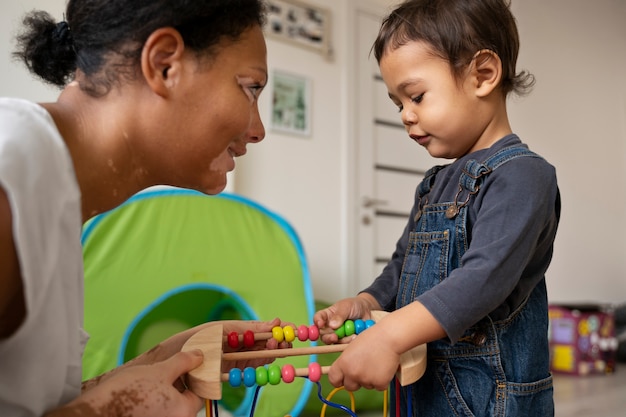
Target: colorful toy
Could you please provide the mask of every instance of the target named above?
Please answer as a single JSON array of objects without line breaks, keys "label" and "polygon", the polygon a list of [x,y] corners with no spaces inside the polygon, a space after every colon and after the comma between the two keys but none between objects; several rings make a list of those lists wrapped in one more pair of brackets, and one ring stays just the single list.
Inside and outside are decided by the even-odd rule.
[{"label": "colorful toy", "polygon": [[615,323],[612,309],[596,305],[580,305],[553,305],[549,306],[551,370],[555,372],[579,375],[612,373],[615,369],[616,355],[618,342],[615,333]]},{"label": "colorful toy", "polygon": [[[229,382],[231,386],[278,385],[281,380],[290,384],[296,376],[305,376],[314,382],[318,382],[323,374],[327,373],[329,367],[322,367],[312,361],[307,368],[296,368],[288,364],[281,368],[277,365],[256,368],[234,369],[227,373],[221,373],[222,361],[247,360],[261,358],[271,359],[295,356],[341,352],[347,348],[348,343],[297,348],[224,353],[222,348],[224,343],[237,348],[241,342],[250,347],[255,340],[264,340],[277,335],[280,342],[286,333],[289,341],[295,340],[296,334],[301,332],[302,339],[306,340],[303,326],[299,327],[297,332],[289,326],[282,329],[276,329],[271,333],[254,334],[246,333],[241,338],[235,334],[224,337],[222,324],[216,323],[197,333],[187,341],[182,350],[186,351],[201,349],[206,357],[203,364],[189,373],[189,382],[191,390],[201,397],[210,400],[219,400],[222,396],[222,383]],[[421,345],[401,355],[401,364],[396,377],[402,386],[415,382],[424,374],[426,363],[426,345]],[[367,323],[360,320],[345,322],[339,332],[350,335],[357,334],[367,329]],[[374,320],[380,320],[385,312],[373,312]],[[318,338],[318,329],[313,328],[313,337]],[[311,326],[307,330],[311,335]]]}]

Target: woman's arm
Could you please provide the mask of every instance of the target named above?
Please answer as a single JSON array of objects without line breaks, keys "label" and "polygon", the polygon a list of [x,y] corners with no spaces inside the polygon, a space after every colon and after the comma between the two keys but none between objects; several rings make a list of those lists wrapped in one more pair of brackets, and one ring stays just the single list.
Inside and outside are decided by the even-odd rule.
[{"label": "woman's arm", "polygon": [[2,187],[0,187],[0,340],[10,337],[19,327],[23,321],[26,315],[23,288],[18,260],[13,237],[12,224],[12,215],[7,195]]}]

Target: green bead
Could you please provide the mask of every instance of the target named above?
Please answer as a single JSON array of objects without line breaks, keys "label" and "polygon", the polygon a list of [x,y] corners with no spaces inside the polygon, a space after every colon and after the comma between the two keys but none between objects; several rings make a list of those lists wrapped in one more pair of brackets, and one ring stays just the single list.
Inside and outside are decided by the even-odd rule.
[{"label": "green bead", "polygon": [[350,320],[348,320],[344,323],[345,331],[345,335],[348,336],[354,335],[356,333],[354,321]]},{"label": "green bead", "polygon": [[276,385],[280,383],[281,379],[281,370],[279,366],[275,364],[273,364],[269,366],[268,371],[268,376],[269,384],[272,385]]},{"label": "green bead", "polygon": [[262,366],[256,368],[256,381],[257,385],[262,386],[266,385],[268,382],[268,369]]},{"label": "green bead", "polygon": [[335,334],[337,335],[339,339],[343,338],[346,336],[345,327],[345,323],[335,330]]}]

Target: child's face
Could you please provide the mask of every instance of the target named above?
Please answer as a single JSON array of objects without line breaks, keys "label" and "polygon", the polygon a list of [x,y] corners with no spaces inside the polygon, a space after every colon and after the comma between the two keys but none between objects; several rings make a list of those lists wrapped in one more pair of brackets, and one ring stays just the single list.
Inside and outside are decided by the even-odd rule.
[{"label": "child's face", "polygon": [[413,41],[393,50],[387,50],[380,60],[380,70],[392,101],[399,107],[402,121],[410,137],[426,148],[433,157],[444,158],[457,158],[475,150],[490,146],[495,141],[488,133],[491,116],[485,109],[485,103],[476,94],[476,82],[469,71],[459,79],[455,78],[448,62],[435,55],[426,43]]}]

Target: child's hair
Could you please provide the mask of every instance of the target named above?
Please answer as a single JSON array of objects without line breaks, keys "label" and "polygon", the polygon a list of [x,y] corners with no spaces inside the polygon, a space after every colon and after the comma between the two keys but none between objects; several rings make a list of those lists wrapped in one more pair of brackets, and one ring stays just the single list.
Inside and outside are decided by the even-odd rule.
[{"label": "child's hair", "polygon": [[496,53],[502,62],[502,76],[501,89],[505,97],[510,91],[522,96],[534,86],[534,76],[525,71],[516,74],[516,64],[519,48],[519,37],[515,19],[510,10],[510,3],[505,0],[407,0],[400,5],[384,20],[372,49],[379,64],[385,53],[413,41],[426,42],[439,57],[449,62],[454,75],[459,77],[478,51],[487,49]]},{"label": "child's hair", "polygon": [[30,71],[46,82],[62,88],[72,80],[78,68],[84,75],[80,80],[81,89],[94,97],[106,94],[114,83],[118,83],[125,77],[130,80],[136,73],[144,43],[153,31],[162,27],[174,27],[180,32],[187,47],[201,56],[212,57],[215,52],[213,47],[224,39],[237,40],[244,31],[255,25],[263,26],[265,22],[265,6],[263,0],[69,0],[65,16],[66,20],[57,24],[47,12],[33,11],[26,15],[23,22],[24,29],[17,37],[17,48],[12,56],[23,61]]}]

